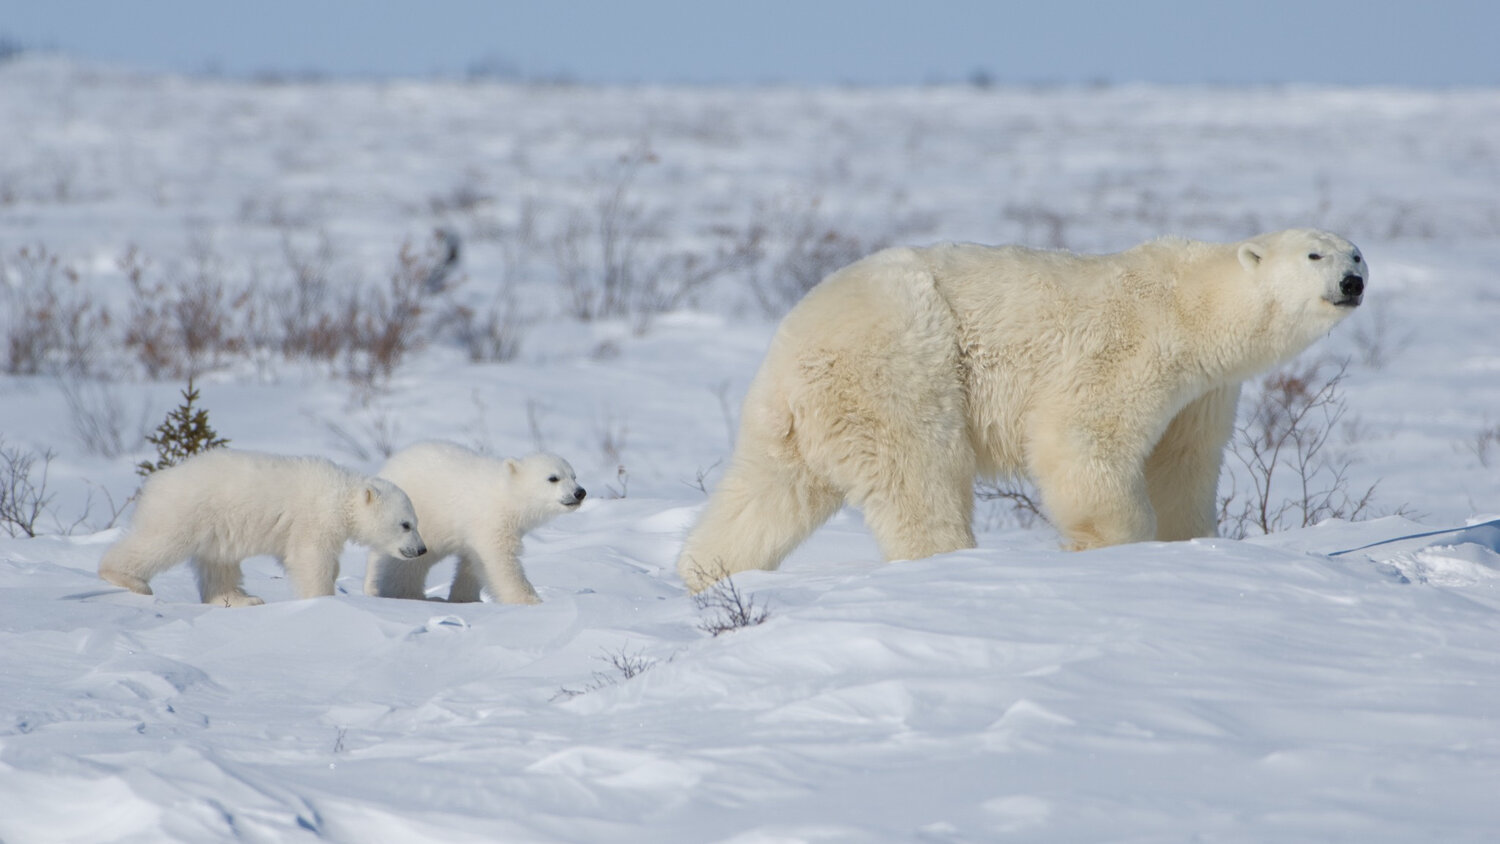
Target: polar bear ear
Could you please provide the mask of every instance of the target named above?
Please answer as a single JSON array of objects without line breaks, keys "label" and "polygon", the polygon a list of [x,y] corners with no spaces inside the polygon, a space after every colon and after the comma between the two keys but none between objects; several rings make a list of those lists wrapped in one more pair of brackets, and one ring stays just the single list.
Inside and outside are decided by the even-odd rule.
[{"label": "polar bear ear", "polygon": [[504,464],[512,476],[519,474],[520,470],[520,464],[513,458],[507,458],[504,462]]},{"label": "polar bear ear", "polygon": [[1239,248],[1238,253],[1238,257],[1242,265],[1246,270],[1251,271],[1255,270],[1262,260],[1263,247],[1259,244],[1251,242],[1242,244]]},{"label": "polar bear ear", "polygon": [[364,500],[366,505],[372,505],[379,496],[378,492],[373,485],[366,485],[364,492]]}]

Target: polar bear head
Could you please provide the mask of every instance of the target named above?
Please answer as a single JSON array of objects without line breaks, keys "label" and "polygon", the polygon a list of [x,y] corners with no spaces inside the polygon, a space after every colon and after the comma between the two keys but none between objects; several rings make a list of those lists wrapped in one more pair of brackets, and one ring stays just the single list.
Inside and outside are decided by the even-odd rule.
[{"label": "polar bear head", "polygon": [[1241,267],[1251,276],[1250,283],[1234,294],[1261,315],[1265,328],[1281,338],[1293,355],[1352,313],[1362,301],[1370,272],[1359,249],[1346,239],[1332,233],[1310,229],[1293,229],[1262,235],[1238,244],[1237,255]]},{"label": "polar bear head", "polygon": [[390,556],[410,559],[427,553],[427,548],[418,530],[417,518],[411,501],[403,490],[389,481],[379,478],[368,478],[358,492],[354,508],[352,538],[357,542]]},{"label": "polar bear head", "polygon": [[586,490],[577,484],[575,472],[567,461],[553,454],[539,453],[520,459],[507,459],[505,462],[513,500],[522,501],[525,508],[543,518],[549,518],[561,513],[577,509],[586,497]]}]

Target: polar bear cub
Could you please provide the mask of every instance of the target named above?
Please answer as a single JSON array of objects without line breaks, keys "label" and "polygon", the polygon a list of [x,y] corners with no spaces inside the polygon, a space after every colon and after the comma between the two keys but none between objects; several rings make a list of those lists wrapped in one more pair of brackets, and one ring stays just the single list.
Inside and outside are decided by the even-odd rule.
[{"label": "polar bear cub", "polygon": [[426,552],[412,504],[402,490],[385,480],[364,476],[321,458],[281,456],[217,448],[150,475],[142,487],[129,531],[102,556],[99,571],[101,578],[140,594],[151,594],[150,579],[187,558],[192,563],[203,602],[228,606],[256,606],[264,601],[243,591],[241,561],[250,556],[271,555],[281,561],[299,599],[334,594],[340,554],[348,539],[408,559]]},{"label": "polar bear cub", "polygon": [[454,602],[478,602],[483,585],[498,602],[524,604],[541,602],[524,572],[519,558],[524,534],[558,515],[578,509],[586,495],[569,463],[557,456],[543,453],[519,459],[498,459],[452,443],[432,441],[415,444],[392,456],[378,474],[403,488],[410,495],[428,543],[428,554],[419,560],[402,560],[387,550],[371,549],[366,578],[367,595],[417,599],[425,598],[425,578],[432,567],[448,556],[457,555],[457,566],[447,600]]}]

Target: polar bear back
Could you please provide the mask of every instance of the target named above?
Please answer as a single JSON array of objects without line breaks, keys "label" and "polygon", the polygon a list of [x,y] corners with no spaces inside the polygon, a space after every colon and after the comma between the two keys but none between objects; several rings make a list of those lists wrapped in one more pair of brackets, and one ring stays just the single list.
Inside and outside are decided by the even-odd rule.
[{"label": "polar bear back", "polygon": [[433,560],[487,541],[516,539],[557,512],[557,507],[540,508],[536,491],[528,488],[528,477],[520,468],[520,462],[486,455],[451,442],[431,441],[417,443],[394,454],[380,470],[380,475],[401,487],[411,497]]},{"label": "polar bear back", "polygon": [[503,509],[507,492],[503,483],[497,483],[504,465],[500,460],[451,443],[434,441],[414,444],[392,455],[380,469],[379,476],[388,479],[406,491],[416,509],[431,554],[436,557],[454,552],[460,538],[468,533],[475,524],[494,524],[496,512]]},{"label": "polar bear back", "polygon": [[133,520],[133,530],[178,536],[190,546],[207,551],[217,550],[223,559],[238,559],[256,554],[282,555],[294,537],[301,543],[341,544],[351,533],[352,506],[363,477],[322,458],[281,456],[226,449],[217,449],[194,456],[180,464],[154,473],[145,481]]}]

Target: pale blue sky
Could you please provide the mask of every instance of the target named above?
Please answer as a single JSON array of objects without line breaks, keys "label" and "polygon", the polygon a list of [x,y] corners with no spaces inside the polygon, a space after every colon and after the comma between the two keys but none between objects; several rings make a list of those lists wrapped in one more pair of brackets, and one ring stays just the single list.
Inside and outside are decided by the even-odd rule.
[{"label": "pale blue sky", "polygon": [[596,0],[524,2],[469,0],[0,0],[0,36],[89,58],[154,70],[239,74],[316,72],[334,75],[459,75],[479,63],[510,67],[524,74],[609,82],[758,82],[887,84],[961,80],[982,69],[999,81],[1039,82],[1310,83],[1500,86],[1500,3],[1493,0],[1259,0],[1255,3],[1194,0],[980,2],[976,0],[824,0],[698,0]]}]

